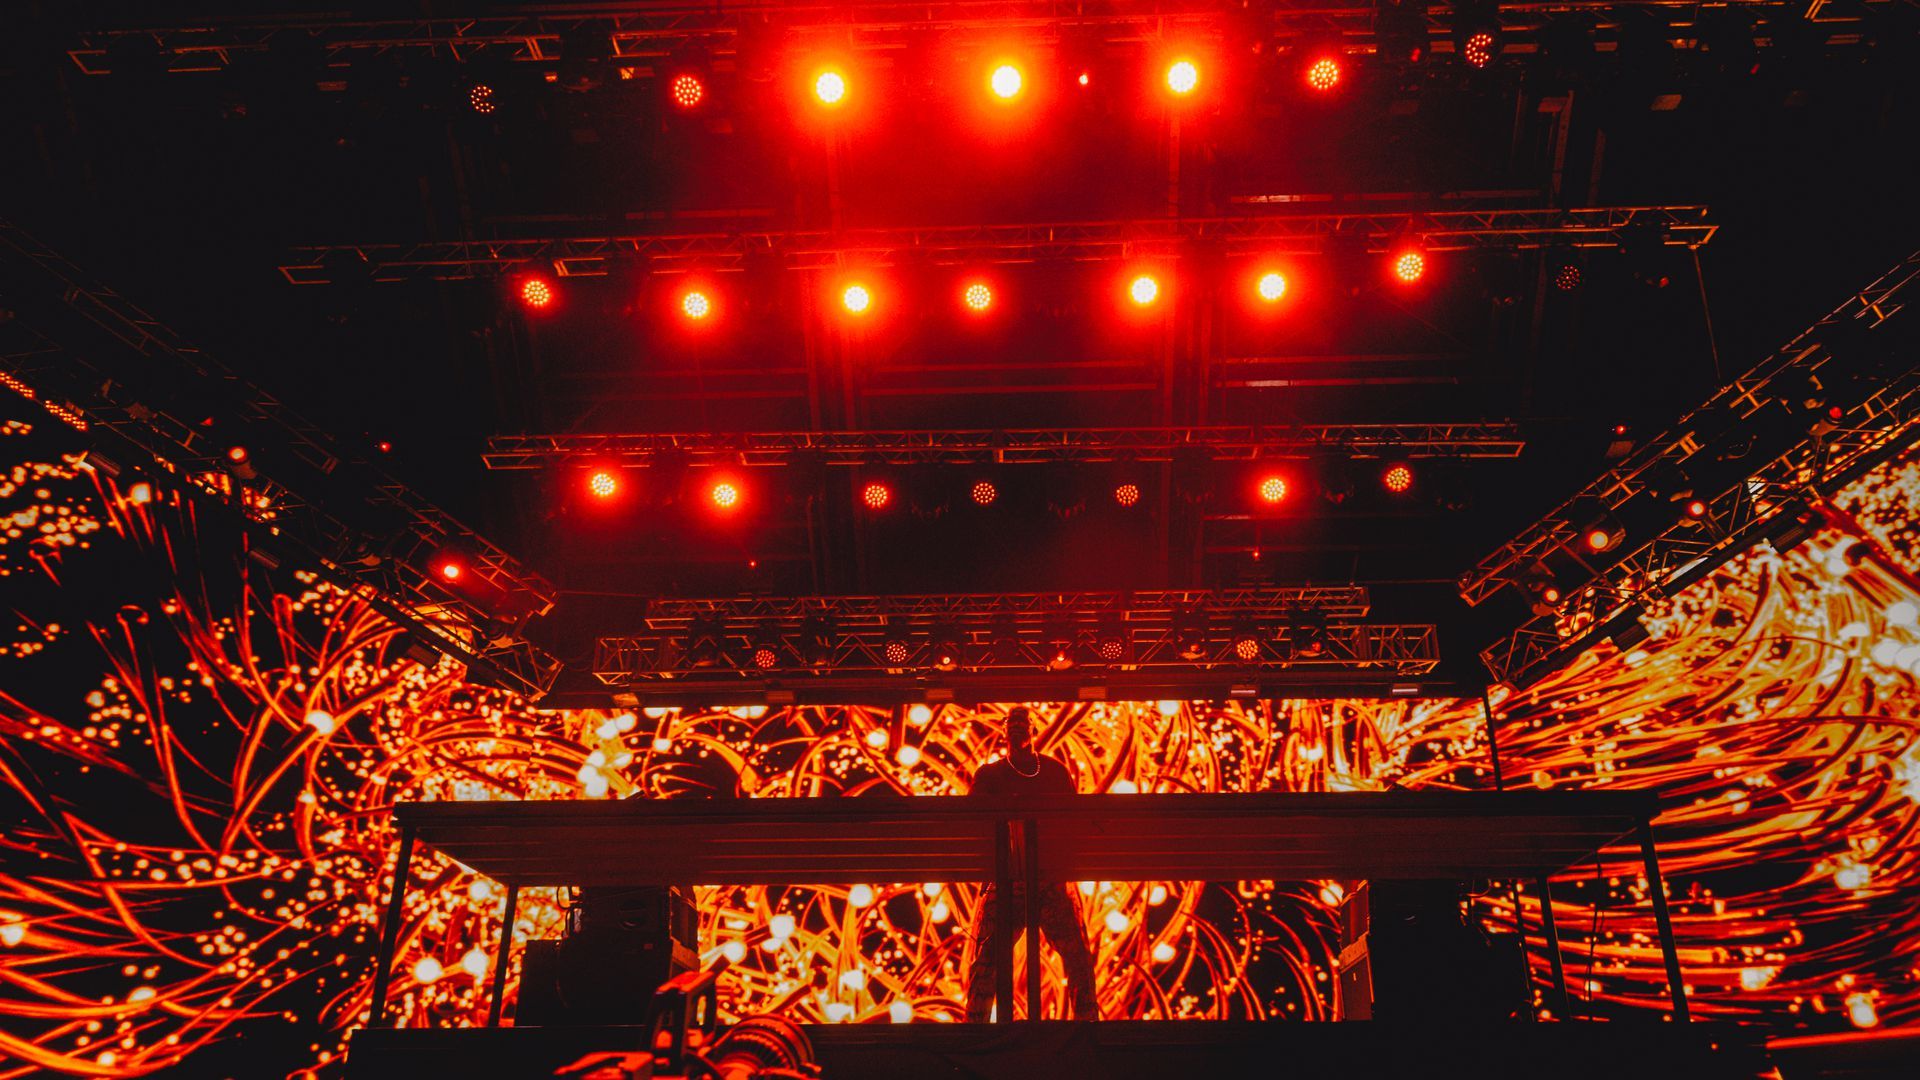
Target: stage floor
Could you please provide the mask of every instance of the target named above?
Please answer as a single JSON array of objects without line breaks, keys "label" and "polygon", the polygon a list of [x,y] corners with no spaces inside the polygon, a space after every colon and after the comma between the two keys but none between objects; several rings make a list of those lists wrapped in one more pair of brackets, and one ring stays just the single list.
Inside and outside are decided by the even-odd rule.
[{"label": "stage floor", "polygon": [[[1555,1078],[1753,1078],[1766,1068],[1757,1029],[1702,1023],[1516,1023],[1494,1027],[1423,1028],[1367,1022],[1309,1023],[1123,1022],[1104,1023],[827,1025],[808,1027],[825,1080],[977,1078],[984,1080],[1199,1080],[1238,1076],[1378,1078],[1445,1076]],[[497,1029],[373,1029],[356,1032],[347,1058],[347,1080],[415,1080],[422,1076],[544,1077],[590,1050],[643,1049],[646,1033],[640,1028],[505,1028]]]}]

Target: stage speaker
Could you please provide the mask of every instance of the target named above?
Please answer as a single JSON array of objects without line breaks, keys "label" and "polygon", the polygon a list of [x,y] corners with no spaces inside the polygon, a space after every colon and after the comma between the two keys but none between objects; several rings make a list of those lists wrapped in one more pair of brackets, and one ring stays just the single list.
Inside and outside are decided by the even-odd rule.
[{"label": "stage speaker", "polygon": [[648,1022],[647,1012],[655,991],[674,975],[697,968],[697,916],[688,889],[651,887],[643,888],[585,888],[568,912],[565,934],[559,941],[527,943],[515,1026],[568,1025],[640,1025]]}]

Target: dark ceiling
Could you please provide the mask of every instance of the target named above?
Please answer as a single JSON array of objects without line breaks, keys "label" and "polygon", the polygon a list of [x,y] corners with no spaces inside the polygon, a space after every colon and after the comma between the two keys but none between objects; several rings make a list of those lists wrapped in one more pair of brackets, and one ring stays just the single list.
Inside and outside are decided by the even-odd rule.
[{"label": "dark ceiling", "polygon": [[[1442,32],[1418,64],[1376,54],[1369,5],[1315,33],[1285,6],[1108,4],[1054,20],[861,24],[862,4],[822,10],[619,4],[637,18],[692,10],[720,29],[608,58],[608,11],[468,4],[458,14],[545,13],[583,28],[545,43],[549,61],[516,60],[513,47],[352,46],[352,17],[46,2],[11,12],[0,52],[3,211],[346,441],[390,442],[393,471],[509,548],[563,588],[563,656],[635,596],[1143,588],[1278,582],[1369,584],[1378,613],[1441,622],[1451,674],[1472,681],[1471,653],[1506,615],[1463,608],[1448,585],[1459,572],[1602,468],[1615,426],[1646,435],[1783,342],[1913,246],[1914,25],[1911,4],[1824,4],[1825,23],[1803,21],[1804,5],[1738,4],[1699,18],[1695,5],[1558,5],[1552,18],[1509,7],[1516,31],[1484,71],[1463,64]],[[1359,464],[1355,496],[1333,505],[1328,461],[1288,462],[1297,490],[1277,512],[1255,510],[1248,464],[1142,465],[1142,505],[1122,513],[1104,495],[1117,465],[1003,466],[991,474],[1005,496],[983,511],[965,496],[980,468],[753,469],[749,508],[723,521],[643,469],[606,504],[585,495],[582,458],[522,472],[481,467],[489,436],[523,434],[1326,424],[1511,421],[1528,445],[1518,458],[1415,459],[1415,491],[1396,499],[1376,489],[1380,458]],[[1285,305],[1261,312],[1240,301],[1250,249],[1211,242],[1202,223],[1322,215],[1703,205],[1717,232],[1696,249],[1431,244],[1426,279],[1398,287],[1375,254],[1318,242],[1292,251]],[[619,258],[574,277],[533,261],[381,281],[351,250],[300,253],[311,246],[886,229],[899,252],[846,255],[839,269],[801,269],[777,241],[743,264]],[[937,226],[1132,223],[1168,218],[1191,224],[1197,242],[1105,251],[928,250],[912,232]],[[973,76],[993,49],[1026,48],[1033,92],[1016,122],[984,112]],[[843,57],[860,106],[823,121],[794,75],[829,51]],[[1153,80],[1171,48],[1203,58],[1205,99],[1169,107]],[[1143,265],[1163,274],[1173,295],[1151,318],[1129,312],[1118,290]],[[662,78],[692,56],[709,87],[697,112],[669,108]],[[690,270],[712,283],[717,316],[694,331],[672,310]],[[876,283],[874,316],[851,329],[831,303],[849,272]],[[1312,95],[1297,74],[1317,49],[1343,57],[1339,92]],[[966,273],[987,274],[997,299],[990,318],[966,318],[953,300]],[[858,509],[858,486],[882,475],[900,491],[886,515]],[[553,283],[556,303],[531,313],[513,295],[529,273]],[[249,44],[208,65],[181,59],[210,39]],[[281,267],[321,264],[329,283],[293,285]],[[111,28],[198,26],[198,33],[106,35]],[[1550,284],[1567,264],[1581,270],[1576,291]],[[483,83],[494,111],[470,107]]]}]

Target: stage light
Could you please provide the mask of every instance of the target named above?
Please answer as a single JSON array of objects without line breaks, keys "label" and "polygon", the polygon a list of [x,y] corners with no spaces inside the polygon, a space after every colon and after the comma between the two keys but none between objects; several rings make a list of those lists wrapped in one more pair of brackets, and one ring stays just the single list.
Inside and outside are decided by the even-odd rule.
[{"label": "stage light", "polygon": [[722,510],[731,510],[737,507],[741,501],[742,495],[740,488],[728,481],[717,481],[710,486],[708,492],[709,502],[716,508]]},{"label": "stage light", "polygon": [[1686,503],[1684,509],[1687,516],[1698,519],[1705,516],[1709,508],[1705,500],[1693,499]]},{"label": "stage light", "polygon": [[1307,69],[1306,80],[1310,88],[1316,91],[1325,92],[1332,90],[1338,85],[1342,74],[1341,66],[1338,61],[1330,57],[1323,57],[1314,61]]},{"label": "stage light", "polygon": [[684,110],[696,107],[705,98],[705,88],[702,80],[696,74],[684,72],[672,77],[669,88],[670,98],[674,105]]},{"label": "stage light", "polygon": [[473,112],[480,115],[488,115],[495,112],[494,91],[491,86],[484,84],[476,84],[470,88],[468,95],[469,105]]},{"label": "stage light", "polygon": [[1084,88],[1090,85],[1090,73],[1086,71],[1081,71],[1077,77],[1077,81],[1078,85]]},{"label": "stage light", "polygon": [[1284,296],[1287,285],[1285,277],[1277,272],[1267,272],[1259,278],[1256,286],[1258,294],[1262,300],[1270,303],[1278,301]]},{"label": "stage light", "polygon": [[605,499],[614,495],[618,489],[617,478],[610,472],[602,470],[593,473],[589,479],[588,486],[591,493],[598,498]]},{"label": "stage light", "polygon": [[1140,275],[1133,280],[1129,287],[1129,295],[1135,305],[1144,306],[1151,305],[1158,297],[1160,289],[1157,280],[1149,275]]},{"label": "stage light", "polygon": [[1276,505],[1284,501],[1288,493],[1288,485],[1282,476],[1269,474],[1260,479],[1257,488],[1259,498],[1268,505]]},{"label": "stage light", "polygon": [[244,446],[235,445],[229,448],[227,452],[227,456],[230,461],[237,465],[245,464],[248,460],[249,456],[248,452]]},{"label": "stage light", "polygon": [[1567,263],[1560,266],[1555,272],[1553,280],[1556,289],[1563,292],[1570,292],[1578,289],[1582,282],[1582,273],[1579,267],[1571,263]]},{"label": "stage light", "polygon": [[519,292],[520,298],[525,305],[534,309],[543,309],[549,306],[554,298],[554,291],[546,281],[538,277],[529,277],[522,282]]},{"label": "stage light", "polygon": [[464,568],[460,562],[451,558],[440,561],[436,568],[437,575],[444,581],[450,583],[459,581],[464,576]]},{"label": "stage light", "polygon": [[911,657],[911,647],[903,636],[890,635],[882,643],[882,657],[887,666],[895,668],[904,667]]},{"label": "stage light", "polygon": [[884,509],[891,503],[892,495],[890,487],[882,481],[870,481],[863,488],[861,494],[861,500],[864,506],[870,510],[878,511]]},{"label": "stage light", "polygon": [[1199,75],[1196,65],[1189,60],[1182,59],[1171,64],[1167,70],[1166,77],[1167,86],[1174,94],[1184,96],[1194,91],[1198,84]]},{"label": "stage light", "polygon": [[824,104],[831,106],[837,105],[843,100],[847,90],[846,78],[839,71],[830,69],[818,73],[814,81],[813,88],[816,98]]},{"label": "stage light", "polygon": [[994,69],[990,77],[991,90],[996,96],[1004,100],[1009,100],[1019,95],[1023,87],[1023,75],[1019,68],[1011,64],[1002,64]]},{"label": "stage light", "polygon": [[1414,475],[1410,466],[1404,463],[1392,463],[1382,473],[1382,485],[1392,494],[1403,494],[1410,490],[1414,481]]},{"label": "stage light", "polygon": [[1129,651],[1130,641],[1124,626],[1118,619],[1105,619],[1096,636],[1094,648],[1095,654],[1101,661],[1111,664],[1119,663],[1127,659]]},{"label": "stage light", "polygon": [[998,493],[996,485],[986,480],[978,480],[971,486],[970,495],[972,501],[981,506],[989,506],[997,499]]},{"label": "stage light", "polygon": [[686,317],[696,321],[703,320],[711,313],[712,304],[709,298],[705,293],[698,291],[689,291],[683,295],[681,302],[681,310]]},{"label": "stage light", "polygon": [[1259,632],[1250,626],[1242,625],[1236,629],[1231,640],[1231,647],[1234,657],[1242,662],[1251,663],[1259,659],[1261,655],[1261,642]]},{"label": "stage light", "polygon": [[1116,504],[1124,508],[1134,506],[1140,501],[1141,491],[1137,484],[1125,482],[1116,486],[1113,490],[1113,497]]},{"label": "stage light", "polygon": [[968,308],[976,312],[981,312],[986,310],[991,306],[993,298],[991,288],[984,283],[974,282],[966,286],[963,292],[963,301]]},{"label": "stage light", "polygon": [[[962,664],[967,639],[954,624],[942,623],[930,628],[929,635],[931,665],[936,671],[947,672],[955,671]],[[931,712],[924,704],[909,710],[908,720],[923,726],[931,717]]]},{"label": "stage light", "polygon": [[777,646],[768,642],[762,642],[754,646],[751,658],[754,667],[763,671],[770,670],[778,666],[779,656]]},{"label": "stage light", "polygon": [[856,315],[862,314],[868,310],[872,301],[871,292],[862,284],[851,284],[844,289],[841,295],[841,301],[844,308],[849,312]]},{"label": "stage light", "polygon": [[1462,47],[1462,54],[1466,63],[1475,68],[1483,68],[1490,64],[1495,54],[1497,41],[1493,34],[1484,30],[1479,30],[1469,34]]},{"label": "stage light", "polygon": [[1418,281],[1425,274],[1426,262],[1424,255],[1416,250],[1404,250],[1394,257],[1392,266],[1395,277],[1401,282],[1410,284]]}]

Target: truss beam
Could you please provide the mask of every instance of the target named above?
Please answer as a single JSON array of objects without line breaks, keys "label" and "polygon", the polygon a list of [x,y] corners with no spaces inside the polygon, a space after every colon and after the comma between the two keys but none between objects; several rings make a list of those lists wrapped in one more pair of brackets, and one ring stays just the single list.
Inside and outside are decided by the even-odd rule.
[{"label": "truss beam", "polygon": [[757,258],[794,271],[832,270],[847,264],[884,265],[907,256],[942,264],[1008,264],[1058,260],[1177,259],[1199,249],[1230,256],[1241,253],[1317,255],[1334,235],[1363,239],[1366,252],[1383,253],[1411,232],[1432,252],[1486,249],[1617,248],[1631,235],[1658,237],[1665,245],[1694,249],[1710,241],[1715,230],[1705,206],[1624,206],[1562,209],[1500,209],[1310,214],[825,231],[754,230],[406,243],[304,245],[294,249],[279,270],[291,284],[318,284],[370,278],[377,283],[488,278],[533,267],[549,268],[558,276],[604,276],[618,264],[637,264],[655,272],[743,270]]}]

